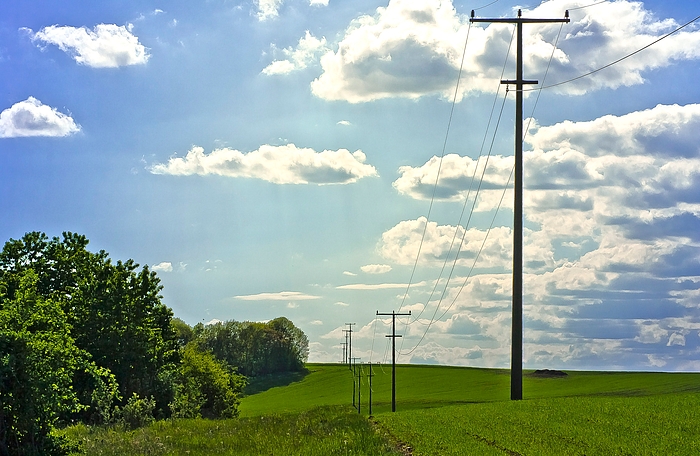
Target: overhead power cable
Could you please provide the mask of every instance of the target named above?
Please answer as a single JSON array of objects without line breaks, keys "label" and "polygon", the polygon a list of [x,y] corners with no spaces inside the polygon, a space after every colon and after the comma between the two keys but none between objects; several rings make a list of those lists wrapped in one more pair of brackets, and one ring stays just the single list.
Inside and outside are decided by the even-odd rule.
[{"label": "overhead power cable", "polygon": [[643,51],[667,38],[700,19],[700,15],[692,19],[681,26],[641,48],[625,56],[599,68],[568,80],[545,86],[529,89],[523,89],[524,92],[528,91],[543,90],[563,85],[587,77],[605,69],[615,65]]},{"label": "overhead power cable", "polygon": [[567,9],[570,11],[579,10],[579,9],[583,9],[594,6],[604,3],[606,3],[610,0],[603,0],[592,4],[581,6]]},{"label": "overhead power cable", "polygon": [[[513,167],[500,199],[489,227],[485,235],[479,250],[473,262],[470,270],[454,298],[450,304],[436,321],[442,320],[455,304],[458,298],[472,274],[479,258],[484,248],[497,216],[510,183],[514,172],[514,167]],[[421,344],[435,320],[436,315],[444,298],[457,263],[458,258],[466,236],[466,228],[459,247],[455,257],[451,271],[441,297],[436,307],[435,311],[422,336],[418,342],[410,351],[402,354],[411,354]],[[552,53],[549,60],[543,79],[543,85],[546,80],[552,60],[560,38],[563,25],[562,23],[558,34],[552,49]],[[541,93],[539,91],[528,122],[528,127],[525,131],[522,140],[525,141],[525,136],[529,130],[529,126],[538,103]],[[484,167],[477,192],[477,197],[484,178],[486,168]],[[503,109],[508,92],[504,98],[504,104],[501,109],[501,115],[499,115],[499,124]],[[472,212],[474,211],[476,200],[475,196]],[[493,141],[492,139],[491,150],[493,147]],[[489,157],[492,151],[489,150]]]},{"label": "overhead power cable", "polygon": [[409,281],[398,312],[400,312],[407,298],[416,271],[430,218],[438,185],[442,163],[445,153],[447,142],[452,121],[457,98],[459,93],[459,86],[461,79],[468,41],[471,28],[471,22],[468,27],[464,46],[454,94],[443,145],[432,195],[426,220],[418,250]]}]

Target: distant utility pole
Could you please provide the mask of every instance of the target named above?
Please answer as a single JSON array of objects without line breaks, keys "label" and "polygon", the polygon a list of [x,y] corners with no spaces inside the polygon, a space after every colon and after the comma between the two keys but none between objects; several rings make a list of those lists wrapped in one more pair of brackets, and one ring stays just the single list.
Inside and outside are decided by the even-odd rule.
[{"label": "distant utility pole", "polygon": [[347,343],[341,343],[341,344],[343,351],[343,355],[341,360],[341,364],[346,363],[347,361],[346,351],[347,349]]},{"label": "distant utility pole", "polygon": [[362,368],[362,364],[360,364],[357,374],[358,374],[357,379],[358,377],[357,383],[358,381],[358,405],[357,410],[358,408],[358,414],[361,414],[361,384]]},{"label": "distant utility pole", "polygon": [[346,325],[350,327],[349,328],[348,330],[344,330],[346,333],[346,337],[349,336],[348,347],[348,365],[350,366],[351,361],[352,357],[352,333],[353,331],[352,326],[356,325],[356,323],[346,323]]},{"label": "distant utility pole", "polygon": [[372,416],[372,378],[374,375],[372,369],[372,364],[370,361],[369,366],[368,378],[369,380],[369,416]]},{"label": "distant utility pole", "polygon": [[356,358],[351,358],[351,368],[353,375],[353,406],[359,408],[359,404],[358,406],[355,401],[356,395],[357,390],[356,389],[355,376],[356,378],[356,361],[362,358],[360,358],[354,357]]},{"label": "distant utility pole", "polygon": [[395,359],[396,351],[395,342],[397,337],[403,337],[400,335],[396,335],[395,330],[395,320],[396,316],[410,316],[412,312],[404,313],[397,313],[393,311],[390,313],[379,313],[377,310],[376,316],[392,316],[392,335],[385,336],[392,338],[392,412],[396,412],[396,397],[395,399],[396,387],[395,383],[396,377],[396,363]]},{"label": "distant utility pole", "polygon": [[518,18],[475,18],[472,9],[470,22],[507,23],[513,23],[517,25],[516,80],[501,80],[501,84],[514,84],[516,88],[515,152],[514,208],[513,273],[512,302],[512,338],[511,361],[511,400],[522,400],[522,352],[523,336],[522,267],[523,263],[522,246],[523,214],[522,210],[523,192],[523,159],[522,155],[523,137],[523,84],[537,84],[539,81],[523,80],[523,37],[522,26],[526,23],[570,23],[568,9],[563,19],[545,19],[521,18],[522,12],[518,10]]}]

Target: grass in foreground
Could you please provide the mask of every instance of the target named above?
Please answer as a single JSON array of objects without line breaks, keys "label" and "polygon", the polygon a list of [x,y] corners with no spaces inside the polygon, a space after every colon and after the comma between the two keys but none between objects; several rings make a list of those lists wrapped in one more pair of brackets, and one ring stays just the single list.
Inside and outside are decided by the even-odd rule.
[{"label": "grass in foreground", "polygon": [[350,407],[323,407],[296,414],[275,415],[225,420],[207,420],[201,419],[162,421],[134,431],[125,431],[101,428],[90,428],[81,425],[68,428],[64,432],[71,441],[79,442],[86,455],[120,456],[125,455],[188,455],[195,456],[214,455],[307,455],[311,456],[350,455],[398,455],[385,438],[375,431],[367,420],[361,417]]},{"label": "grass in foreground", "polygon": [[700,415],[700,395],[687,393],[666,395],[631,397],[575,397],[475,404],[408,411],[378,416],[377,421],[399,439],[412,444],[415,456],[488,455],[642,455],[693,455],[700,454],[700,427],[697,422]]}]

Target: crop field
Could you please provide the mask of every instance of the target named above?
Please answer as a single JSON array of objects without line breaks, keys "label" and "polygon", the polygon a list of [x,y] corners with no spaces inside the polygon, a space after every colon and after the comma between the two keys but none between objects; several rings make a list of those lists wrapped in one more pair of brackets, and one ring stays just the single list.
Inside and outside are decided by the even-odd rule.
[{"label": "crop field", "polygon": [[360,414],[352,407],[353,389],[352,374],[347,367],[335,364],[308,365],[308,373],[258,379],[249,386],[241,404],[241,418],[237,420],[185,420],[157,423],[147,428],[129,432],[75,427],[68,430],[72,440],[81,440],[88,455],[153,454],[329,455],[334,454],[372,455],[397,454],[396,445],[400,441],[416,455],[553,455],[700,454],[700,374],[581,372],[569,371],[565,378],[539,378],[524,376],[524,401],[509,402],[509,372],[504,370],[462,368],[439,366],[397,366],[397,413],[391,413],[391,371],[387,366],[373,368],[372,387],[372,418],[368,420],[369,380],[367,368],[363,371]]}]

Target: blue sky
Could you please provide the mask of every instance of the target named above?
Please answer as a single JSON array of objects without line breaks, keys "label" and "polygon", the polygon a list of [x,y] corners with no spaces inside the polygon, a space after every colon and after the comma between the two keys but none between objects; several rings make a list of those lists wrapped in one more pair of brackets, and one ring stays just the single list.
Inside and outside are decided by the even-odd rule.
[{"label": "blue sky", "polygon": [[[55,236],[66,230],[87,235],[94,250],[105,249],[116,259],[132,258],[155,269],[162,278],[164,302],[189,324],[218,320],[266,320],[286,315],[309,335],[311,361],[339,361],[345,322],[356,322],[352,351],[364,361],[386,361],[389,320],[375,318],[376,311],[411,310],[413,315],[398,324],[403,337],[399,362],[505,367],[509,366],[512,191],[507,189],[513,161],[514,94],[498,84],[502,74],[513,79],[512,27],[468,23],[471,8],[481,17],[513,16],[519,5],[509,0],[486,2],[424,0],[360,1],[319,0],[54,2],[10,0],[0,18],[0,192],[0,238],[6,240],[37,230]],[[525,366],[530,368],[700,370],[700,110],[700,27],[692,24],[642,52],[607,69],[566,84],[527,93],[524,109],[530,125],[525,140]],[[571,23],[525,26],[525,77],[550,85],[588,73],[643,47],[699,15],[698,5],[691,1],[553,0],[521,6],[525,17],[559,18],[570,8]],[[465,40],[466,54],[456,90]]]}]

